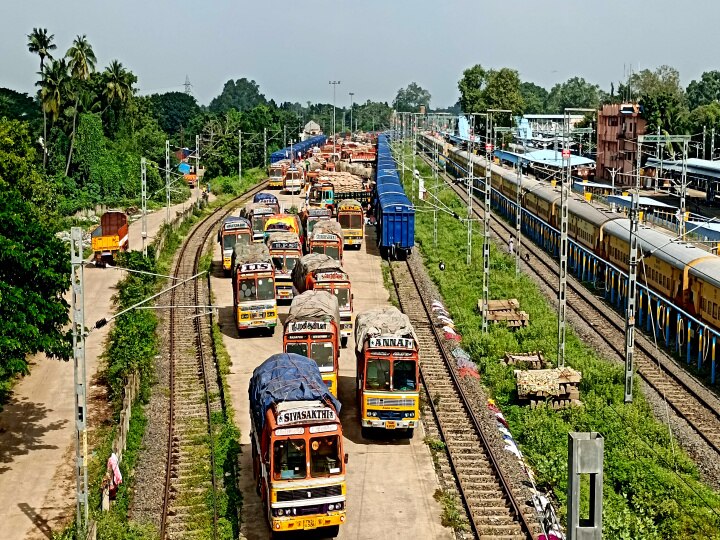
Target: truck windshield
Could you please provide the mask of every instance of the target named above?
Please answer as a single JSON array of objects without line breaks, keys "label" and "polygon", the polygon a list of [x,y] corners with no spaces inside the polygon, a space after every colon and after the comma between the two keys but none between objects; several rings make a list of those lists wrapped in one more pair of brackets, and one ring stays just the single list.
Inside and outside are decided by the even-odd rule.
[{"label": "truck windshield", "polygon": [[282,171],[279,169],[275,169],[271,170],[270,176],[274,178],[281,177],[282,175]]},{"label": "truck windshield", "polygon": [[291,272],[294,268],[299,259],[298,257],[294,257],[286,256],[285,261],[285,265],[288,272]]},{"label": "truck windshield", "polygon": [[253,217],[252,223],[253,231],[258,232],[264,232],[264,227],[267,220],[267,217],[258,216],[257,217]]},{"label": "truck windshield", "polygon": [[350,309],[350,294],[349,289],[341,288],[337,288],[333,291],[338,301],[339,307],[341,309],[345,309],[343,308]]},{"label": "truck windshield", "polygon": [[392,389],[399,391],[408,391],[416,389],[416,365],[414,361],[402,360],[395,360],[393,363]]},{"label": "truck windshield", "polygon": [[285,348],[285,353],[292,353],[301,355],[307,357],[308,348],[306,343],[288,343]]},{"label": "truck windshield", "polygon": [[294,479],[306,477],[306,452],[305,441],[302,439],[288,439],[276,441],[273,448],[274,473],[275,479]]},{"label": "truck windshield", "polygon": [[390,390],[390,361],[385,359],[368,359],[366,373],[365,388],[371,390]]},{"label": "truck windshield", "polygon": [[324,250],[325,254],[332,258],[336,260],[339,260],[339,247],[335,246],[326,245]]},{"label": "truck windshield", "polygon": [[311,357],[322,371],[325,368],[334,368],[333,349],[333,344],[330,342],[316,342],[311,344]]},{"label": "truck windshield", "polygon": [[249,235],[241,234],[236,235],[232,234],[224,235],[223,240],[223,246],[224,250],[232,250],[237,243],[244,245],[248,245],[252,243],[252,240]]},{"label": "truck windshield", "polygon": [[338,219],[339,223],[342,229],[360,229],[362,226],[362,221],[363,217],[359,214],[339,214]]},{"label": "truck windshield", "polygon": [[335,474],[339,474],[341,471],[340,450],[339,449],[340,444],[338,435],[333,435],[329,436],[319,437],[312,438],[310,442],[311,456],[311,476],[315,477]]},{"label": "truck windshield", "polygon": [[275,295],[274,280],[271,278],[263,278],[247,277],[240,280],[238,288],[239,300],[242,301],[269,300],[275,299]]}]

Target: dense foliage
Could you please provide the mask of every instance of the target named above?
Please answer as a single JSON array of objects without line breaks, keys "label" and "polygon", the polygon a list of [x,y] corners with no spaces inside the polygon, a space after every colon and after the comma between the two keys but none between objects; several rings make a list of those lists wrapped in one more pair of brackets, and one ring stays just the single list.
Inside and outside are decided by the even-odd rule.
[{"label": "dense foliage", "polygon": [[[502,409],[526,458],[536,473],[536,480],[542,489],[551,490],[561,503],[561,516],[565,513],[567,481],[567,434],[571,431],[599,431],[605,438],[603,533],[608,537],[624,539],[717,538],[720,521],[720,496],[702,483],[697,468],[674,440],[667,427],[657,421],[640,391],[636,387],[633,405],[623,404],[623,367],[605,361],[569,331],[566,346],[566,362],[582,372],[581,395],[583,406],[558,411],[542,407],[532,409],[517,404],[513,369],[502,362],[505,352],[523,352],[541,350],[554,361],[557,348],[557,317],[536,285],[525,275],[515,276],[514,259],[491,245],[490,298],[519,298],[522,307],[530,316],[530,326],[513,332],[503,326],[492,326],[488,335],[482,334],[476,303],[482,291],[482,265],[476,256],[470,269],[465,265],[464,255],[466,239],[464,224],[441,211],[438,216],[438,243],[433,245],[433,213],[417,212],[416,217],[416,242],[420,245],[428,271],[440,290],[463,339],[463,346],[480,367],[483,384]],[[441,189],[439,199],[452,211],[462,215],[465,208],[450,189]],[[477,233],[473,253],[481,253],[482,235]],[[423,163],[419,168],[424,175],[432,174]],[[588,501],[584,491],[582,501],[586,512]],[[446,263],[444,272],[437,269],[440,261]],[[409,189],[410,177],[404,186]]]},{"label": "dense foliage", "polygon": [[420,112],[421,107],[429,108],[431,97],[431,93],[414,82],[411,82],[407,87],[399,89],[393,102],[393,108],[399,112]]}]

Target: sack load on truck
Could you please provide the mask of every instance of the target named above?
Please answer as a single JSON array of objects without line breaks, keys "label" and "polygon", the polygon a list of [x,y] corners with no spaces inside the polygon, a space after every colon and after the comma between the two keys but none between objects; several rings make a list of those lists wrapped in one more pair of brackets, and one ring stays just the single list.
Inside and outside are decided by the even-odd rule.
[{"label": "sack load on truck", "polygon": [[236,244],[233,251],[232,260],[232,269],[233,273],[238,264],[268,263],[272,264],[272,259],[267,246],[263,243],[254,243],[250,244]]},{"label": "sack load on truck", "polygon": [[365,311],[358,314],[355,321],[355,329],[356,349],[361,352],[366,339],[383,336],[388,337],[411,339],[418,344],[418,339],[411,322],[408,316],[393,306],[378,308]]},{"label": "sack load on truck", "polygon": [[335,272],[347,275],[338,261],[324,254],[312,253],[302,257],[293,270],[292,276],[294,285],[298,292],[301,293],[309,289],[308,279],[320,272]]},{"label": "sack load on truck", "polygon": [[322,528],[331,536],[336,536],[346,517],[346,472],[347,456],[343,451],[343,434],[339,414],[342,407],[323,380],[315,361],[301,355],[284,353],[273,355],[254,370],[249,386],[251,430],[251,450],[256,488],[264,504],[264,511],[272,533]]}]

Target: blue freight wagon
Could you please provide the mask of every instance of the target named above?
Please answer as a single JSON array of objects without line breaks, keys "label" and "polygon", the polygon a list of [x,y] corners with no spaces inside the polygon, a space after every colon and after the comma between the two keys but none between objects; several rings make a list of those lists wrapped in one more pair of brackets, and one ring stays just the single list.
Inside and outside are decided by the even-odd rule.
[{"label": "blue freight wagon", "polygon": [[378,244],[383,255],[393,257],[405,257],[409,255],[414,245],[415,208],[406,195],[402,186],[386,135],[380,135],[378,139],[378,155],[375,198],[374,196]]},{"label": "blue freight wagon", "polygon": [[297,157],[300,152],[303,157],[307,155],[308,151],[314,147],[323,145],[328,138],[324,135],[316,135],[304,141],[299,142],[283,149],[278,150],[272,153],[270,157],[270,164],[275,163],[284,159],[290,159],[291,155],[291,147],[292,149],[292,154]]}]

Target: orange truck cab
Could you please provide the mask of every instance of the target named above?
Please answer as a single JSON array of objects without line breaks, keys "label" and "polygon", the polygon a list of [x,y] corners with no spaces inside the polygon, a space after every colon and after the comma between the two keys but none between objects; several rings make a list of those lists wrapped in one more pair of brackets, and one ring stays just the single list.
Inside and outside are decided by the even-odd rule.
[{"label": "orange truck cab", "polygon": [[249,245],[235,244],[232,260],[233,292],[233,302],[236,326],[239,333],[245,330],[256,329],[266,329],[271,336],[278,322],[275,283],[275,275],[273,263],[266,245],[253,243]]},{"label": "orange truck cab", "polygon": [[275,270],[275,277],[276,297],[278,301],[283,300],[292,300],[293,296],[292,270],[296,264],[303,255],[302,250],[302,245],[297,234],[293,232],[281,231],[269,232],[266,242]]},{"label": "orange truck cab", "polygon": [[309,290],[294,297],[284,324],[283,349],[287,353],[295,353],[310,358],[317,363],[320,372],[323,380],[334,396],[338,397],[338,379],[340,348],[340,318],[337,300],[333,295],[326,291],[316,290]]},{"label": "orange truck cab", "polygon": [[94,228],[91,233],[91,243],[94,256],[94,261],[97,266],[104,266],[107,264],[114,264],[116,256],[119,252],[123,252],[129,250],[129,232],[127,215],[123,212],[119,211],[107,211],[101,218],[100,225]]},{"label": "orange truck cab", "polygon": [[263,203],[250,203],[241,213],[241,217],[246,218],[251,223],[254,242],[265,242],[265,225],[268,219],[276,213],[275,209],[268,205]]},{"label": "orange truck cab", "polygon": [[357,366],[356,381],[358,408],[364,437],[368,437],[370,429],[384,429],[388,430],[403,429],[408,437],[412,437],[414,428],[419,424],[419,371],[418,340],[408,317],[393,306],[390,307],[368,310],[357,315],[355,325],[356,355]]},{"label": "orange truck cab", "polygon": [[345,347],[352,331],[353,296],[349,277],[338,261],[324,254],[311,253],[301,258],[294,268],[292,276],[295,289],[300,293],[310,290],[323,290],[331,293],[337,298],[340,315],[341,345]]},{"label": "orange truck cab", "polygon": [[337,220],[343,232],[344,238],[344,244],[348,246],[355,246],[361,250],[364,234],[365,212],[361,203],[353,199],[348,199],[339,202],[337,206]]},{"label": "orange truck cab", "polygon": [[273,355],[254,370],[249,386],[251,426],[250,431],[253,477],[272,534],[323,528],[322,537],[335,537],[346,518],[346,475],[347,455],[343,451],[343,431],[339,416],[341,405],[325,385],[315,362],[301,355],[284,353]]},{"label": "orange truck cab", "polygon": [[221,246],[223,259],[223,271],[225,276],[230,276],[231,262],[235,245],[237,244],[250,245],[253,241],[253,234],[250,222],[244,218],[231,216],[224,219],[218,232],[218,240]]},{"label": "orange truck cab", "polygon": [[[309,207],[303,207],[300,213],[300,216],[304,230],[306,234],[306,238],[310,236],[316,223],[322,220],[329,220],[332,218],[332,214],[331,210],[327,208]],[[309,250],[309,245],[305,245],[306,250]]]},{"label": "orange truck cab", "polygon": [[318,207],[332,209],[334,208],[334,185],[330,182],[322,180],[319,180],[306,188],[309,190],[307,202],[312,207]]},{"label": "orange truck cab", "polygon": [[342,264],[344,240],[342,228],[338,222],[330,219],[317,222],[314,227],[312,234],[308,235],[308,253],[323,253],[337,260]]},{"label": "orange truck cab", "polygon": [[288,162],[277,162],[270,165],[268,169],[268,177],[269,175],[268,186],[270,188],[283,188],[283,182],[286,171],[288,166]]}]

